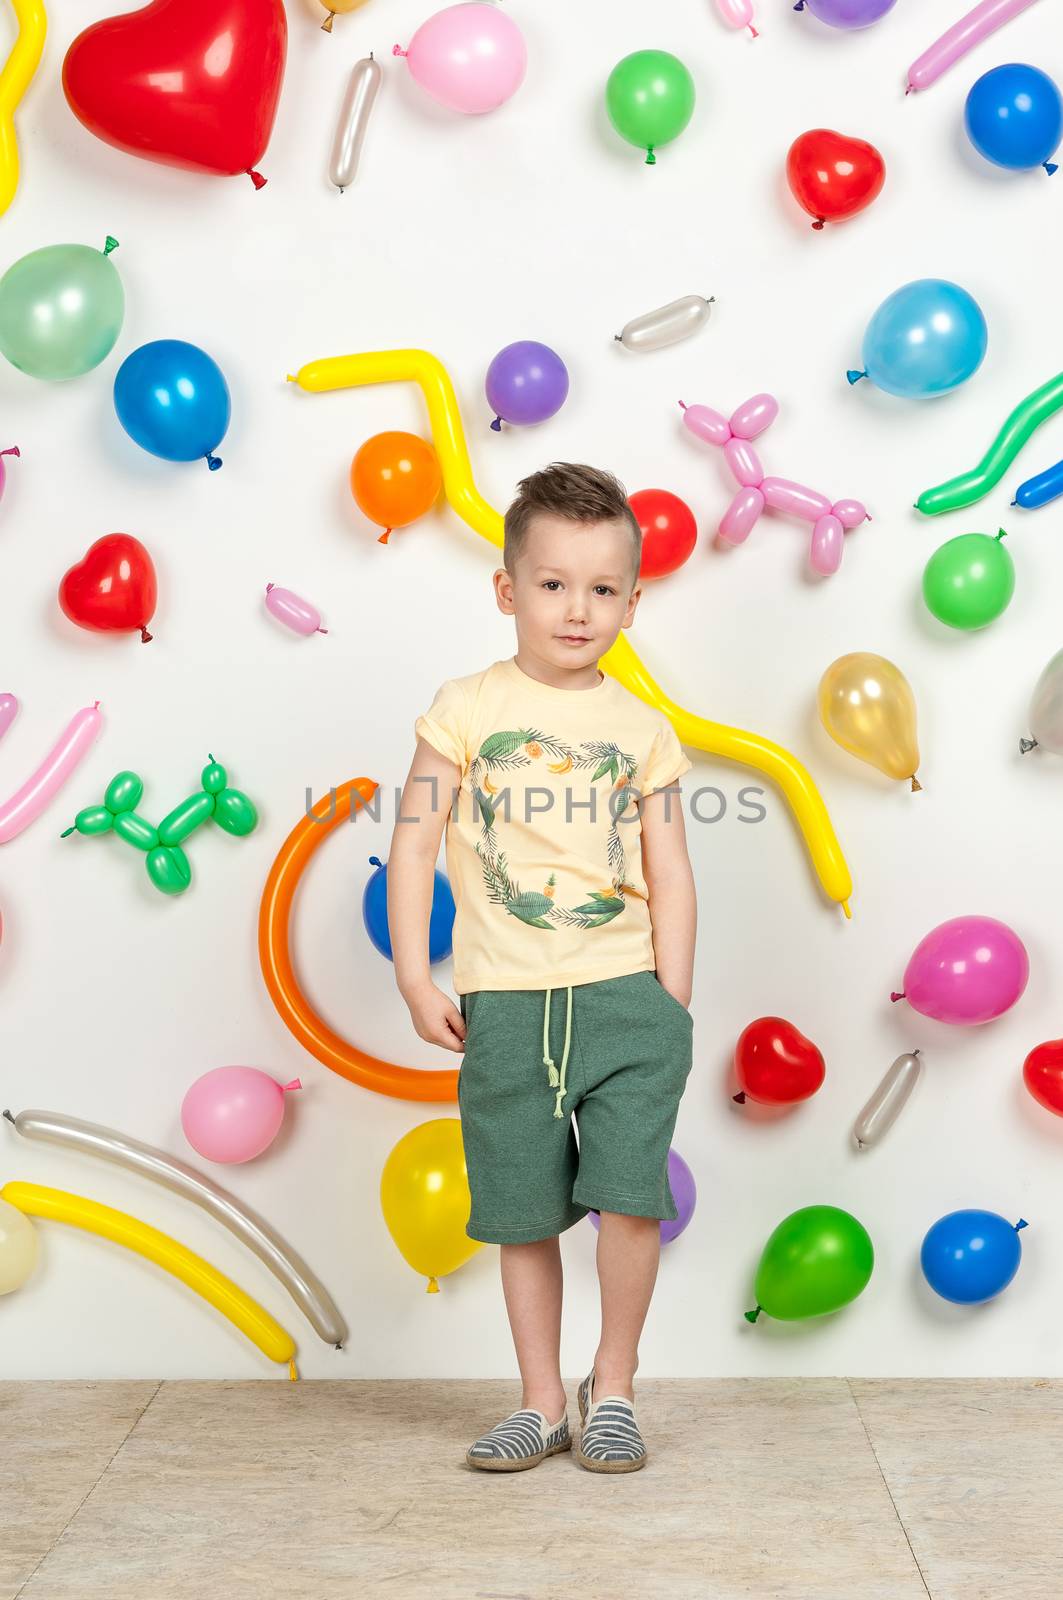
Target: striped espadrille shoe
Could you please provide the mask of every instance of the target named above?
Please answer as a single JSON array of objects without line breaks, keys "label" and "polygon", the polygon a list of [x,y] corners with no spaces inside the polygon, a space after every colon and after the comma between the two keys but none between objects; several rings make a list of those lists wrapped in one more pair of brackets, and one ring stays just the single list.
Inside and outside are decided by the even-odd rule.
[{"label": "striped espadrille shoe", "polygon": [[475,1442],[467,1452],[466,1459],[471,1467],[497,1471],[519,1471],[534,1467],[548,1457],[571,1448],[572,1440],[566,1412],[558,1423],[551,1426],[543,1412],[533,1409],[522,1409],[515,1412]]},{"label": "striped espadrille shoe", "polygon": [[578,1402],[582,1428],[575,1455],[580,1465],[593,1472],[618,1473],[638,1470],[646,1464],[647,1452],[635,1419],[633,1403],[627,1397],[606,1395],[598,1399],[593,1399],[594,1368],[578,1388]]}]

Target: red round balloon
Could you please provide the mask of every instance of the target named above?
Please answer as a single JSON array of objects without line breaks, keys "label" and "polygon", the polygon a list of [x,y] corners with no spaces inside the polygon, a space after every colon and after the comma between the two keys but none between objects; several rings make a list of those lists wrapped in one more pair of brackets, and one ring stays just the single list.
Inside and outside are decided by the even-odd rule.
[{"label": "red round balloon", "polygon": [[1034,1048],[1026,1058],[1023,1070],[1024,1080],[1030,1093],[1042,1106],[1058,1115],[1063,1116],[1063,1038],[1045,1042]]},{"label": "red round balloon", "polygon": [[885,164],[879,151],[871,143],[826,129],[814,129],[800,135],[791,146],[787,159],[787,179],[797,201],[814,220],[813,226],[819,230],[827,220],[836,221],[854,215],[870,204],[880,192],[885,180]]},{"label": "red round balloon", "polygon": [[104,536],[91,545],[83,559],[67,571],[60,583],[58,594],[60,606],[67,617],[81,627],[100,632],[140,630],[143,643],[153,638],[146,626],[153,616],[157,599],[156,573],[148,550],[134,537],[120,532]]},{"label": "red round balloon", "polygon": [[676,494],[660,489],[648,489],[635,492],[628,499],[643,536],[639,579],[654,579],[673,573],[689,558],[695,546],[697,535],[696,521],[689,507]]},{"label": "red round balloon", "polygon": [[72,111],[93,134],[121,150],[166,164],[217,174],[249,173],[258,188],[266,181],[254,169],[265,150],[274,122],[286,58],[287,26],[282,0],[155,0],[140,10],[96,22],[79,34],[70,46],[63,65],[63,88]]},{"label": "red round balloon", "polygon": [[807,1099],[821,1087],[825,1076],[824,1058],[818,1048],[785,1019],[771,1016],[757,1019],[746,1027],[736,1045],[735,1064],[740,1090],[733,1098],[741,1104],[748,1098],[767,1105],[784,1105]]}]

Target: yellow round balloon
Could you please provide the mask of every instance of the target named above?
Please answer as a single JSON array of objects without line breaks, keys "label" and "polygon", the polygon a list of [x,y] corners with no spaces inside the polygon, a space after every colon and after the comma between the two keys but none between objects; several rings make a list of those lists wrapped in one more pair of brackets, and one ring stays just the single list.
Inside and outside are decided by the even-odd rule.
[{"label": "yellow round balloon", "polygon": [[381,1205],[386,1223],[397,1247],[413,1270],[428,1277],[427,1293],[439,1292],[437,1279],[456,1270],[484,1246],[465,1232],[472,1206],[459,1118],[438,1118],[419,1124],[398,1141],[388,1157],[381,1175]]},{"label": "yellow round balloon", "polygon": [[841,747],[895,780],[910,780],[913,792],[922,788],[915,775],[919,762],[916,703],[911,688],[900,669],[887,659],[873,653],[857,652],[836,659],[822,676],[818,691],[819,714],[826,730]]}]

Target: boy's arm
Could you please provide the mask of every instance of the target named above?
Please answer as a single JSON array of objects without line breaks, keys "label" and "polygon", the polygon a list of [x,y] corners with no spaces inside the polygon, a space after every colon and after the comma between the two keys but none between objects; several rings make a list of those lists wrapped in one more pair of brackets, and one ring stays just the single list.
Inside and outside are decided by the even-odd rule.
[{"label": "boy's arm", "polygon": [[461,777],[461,769],[420,737],[403,791],[388,858],[387,887],[388,920],[397,986],[409,1008],[418,1035],[445,1048],[460,1051],[464,1048],[465,1025],[457,1006],[432,981],[429,959],[429,927],[434,891],[434,874],[443,828]]},{"label": "boy's arm", "polygon": [[695,885],[687,847],[679,782],[645,795],[639,802],[642,825],[643,870],[649,893],[649,904],[657,974],[661,984],[683,1005],[689,1007],[692,989],[697,910]]}]

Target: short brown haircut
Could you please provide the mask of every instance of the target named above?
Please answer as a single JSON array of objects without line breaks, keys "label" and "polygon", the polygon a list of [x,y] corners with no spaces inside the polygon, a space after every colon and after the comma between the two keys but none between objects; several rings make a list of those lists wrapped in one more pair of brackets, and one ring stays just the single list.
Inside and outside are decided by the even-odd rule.
[{"label": "short brown haircut", "polygon": [[511,576],[524,549],[531,522],[537,513],[557,515],[579,525],[620,520],[629,528],[632,543],[633,583],[637,583],[641,560],[641,530],[628,502],[625,488],[613,473],[584,464],[555,462],[519,481],[517,494],[504,516],[504,565]]}]

